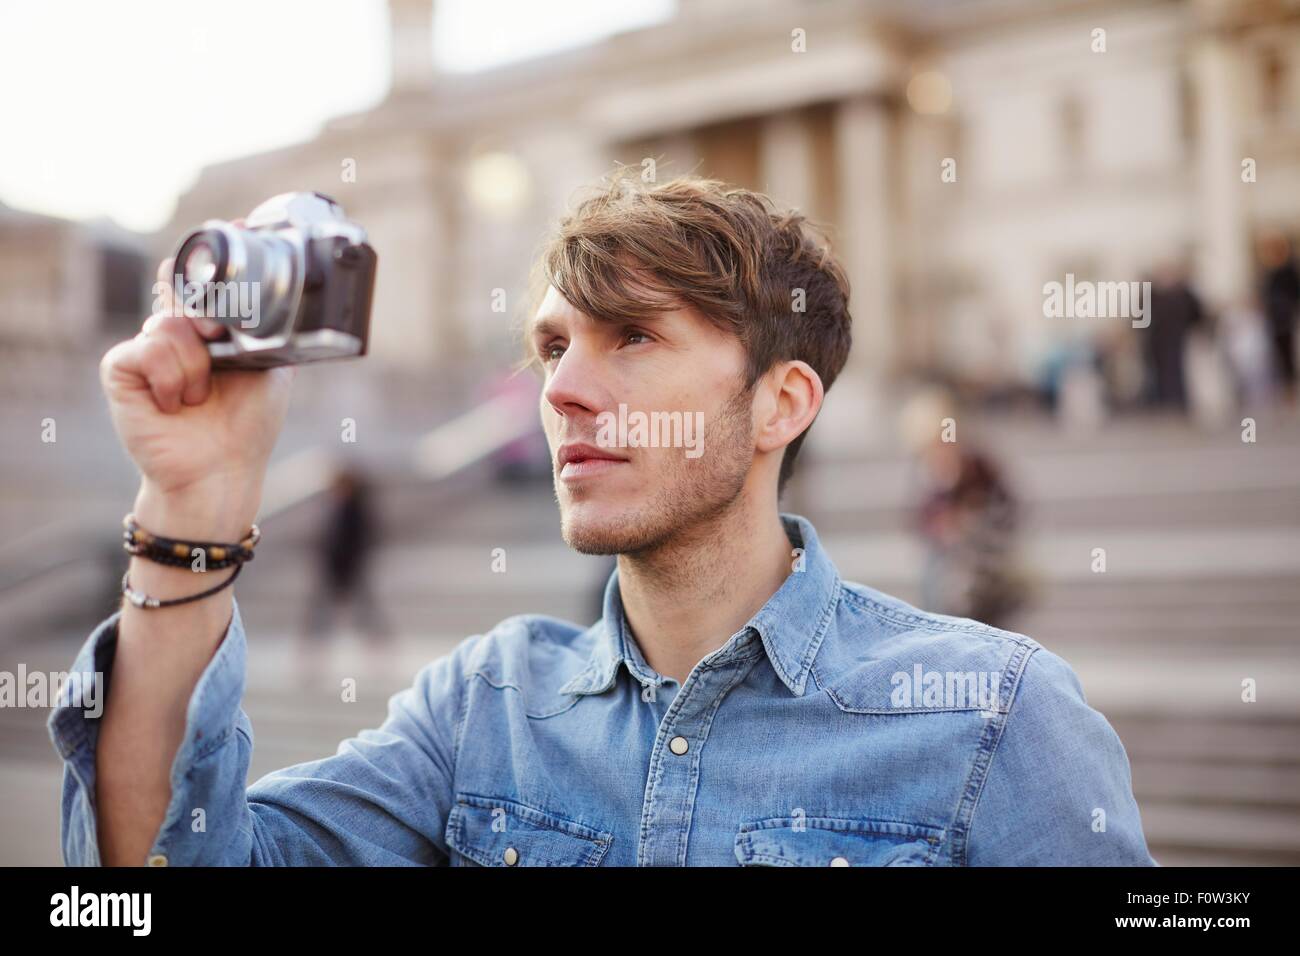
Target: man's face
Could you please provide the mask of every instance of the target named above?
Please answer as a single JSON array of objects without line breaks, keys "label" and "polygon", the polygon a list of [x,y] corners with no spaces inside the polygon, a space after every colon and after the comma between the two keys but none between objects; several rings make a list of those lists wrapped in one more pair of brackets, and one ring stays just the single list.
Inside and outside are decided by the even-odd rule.
[{"label": "man's face", "polygon": [[650,320],[631,324],[591,320],[550,287],[529,329],[530,344],[544,372],[540,412],[551,452],[564,541],[576,550],[590,555],[647,552],[686,532],[737,499],[743,488],[754,456],[751,392],[744,390],[745,353],[740,342],[689,308],[663,313]]}]

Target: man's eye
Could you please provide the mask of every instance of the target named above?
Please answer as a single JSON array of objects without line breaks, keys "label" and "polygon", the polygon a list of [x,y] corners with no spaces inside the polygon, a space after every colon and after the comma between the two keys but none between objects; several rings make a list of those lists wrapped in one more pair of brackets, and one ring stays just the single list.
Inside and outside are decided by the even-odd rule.
[{"label": "man's eye", "polygon": [[642,332],[633,330],[625,334],[625,344],[640,344],[628,340],[639,339],[649,342],[650,338],[647,334]]},{"label": "man's eye", "polygon": [[543,348],[541,352],[541,356],[544,363],[548,364],[558,360],[562,355],[564,350],[563,346],[554,343]]}]

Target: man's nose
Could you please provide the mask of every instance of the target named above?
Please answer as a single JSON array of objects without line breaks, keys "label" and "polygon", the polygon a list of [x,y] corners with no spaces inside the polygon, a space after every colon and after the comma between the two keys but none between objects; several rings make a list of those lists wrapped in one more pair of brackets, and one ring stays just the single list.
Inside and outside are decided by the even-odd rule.
[{"label": "man's nose", "polygon": [[543,398],[560,416],[580,416],[584,414],[598,414],[608,403],[609,397],[597,357],[589,347],[573,342],[567,348],[556,364],[543,389]]}]

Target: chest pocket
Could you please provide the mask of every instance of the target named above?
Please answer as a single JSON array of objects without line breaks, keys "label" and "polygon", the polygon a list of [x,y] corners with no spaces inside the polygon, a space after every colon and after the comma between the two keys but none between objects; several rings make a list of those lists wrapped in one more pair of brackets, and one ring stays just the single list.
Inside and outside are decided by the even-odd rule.
[{"label": "chest pocket", "polygon": [[458,792],[455,805],[449,815],[445,836],[448,846],[472,863],[485,866],[535,866],[574,867],[599,865],[613,839],[610,834],[516,802]]},{"label": "chest pocket", "polygon": [[927,866],[933,863],[943,836],[939,828],[900,822],[849,818],[809,817],[798,820],[785,817],[746,822],[738,829],[734,851],[742,866]]}]

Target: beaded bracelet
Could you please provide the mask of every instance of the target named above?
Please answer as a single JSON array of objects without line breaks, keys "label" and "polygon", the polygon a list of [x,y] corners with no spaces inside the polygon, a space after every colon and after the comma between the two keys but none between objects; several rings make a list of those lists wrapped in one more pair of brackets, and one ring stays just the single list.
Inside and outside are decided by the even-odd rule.
[{"label": "beaded bracelet", "polygon": [[194,551],[198,550],[203,555],[203,570],[217,570],[252,560],[254,556],[254,548],[260,539],[260,531],[254,523],[249,533],[243,540],[234,544],[215,542],[187,542],[169,538],[143,530],[131,512],[124,519],[123,548],[129,553],[162,564],[175,567],[191,566]]},{"label": "beaded bracelet", "polygon": [[154,609],[192,602],[210,596],[231,585],[238,576],[244,563],[252,559],[261,535],[257,525],[253,524],[248,536],[234,544],[211,542],[187,542],[169,538],[149,532],[140,527],[132,512],[124,518],[123,548],[129,553],[154,562],[175,567],[192,567],[191,556],[197,549],[203,557],[202,567],[194,570],[204,572],[234,566],[234,573],[221,584],[193,595],[165,600],[149,596],[132,588],[129,581],[129,569],[123,576],[121,587],[122,594],[133,606],[143,609]]}]

